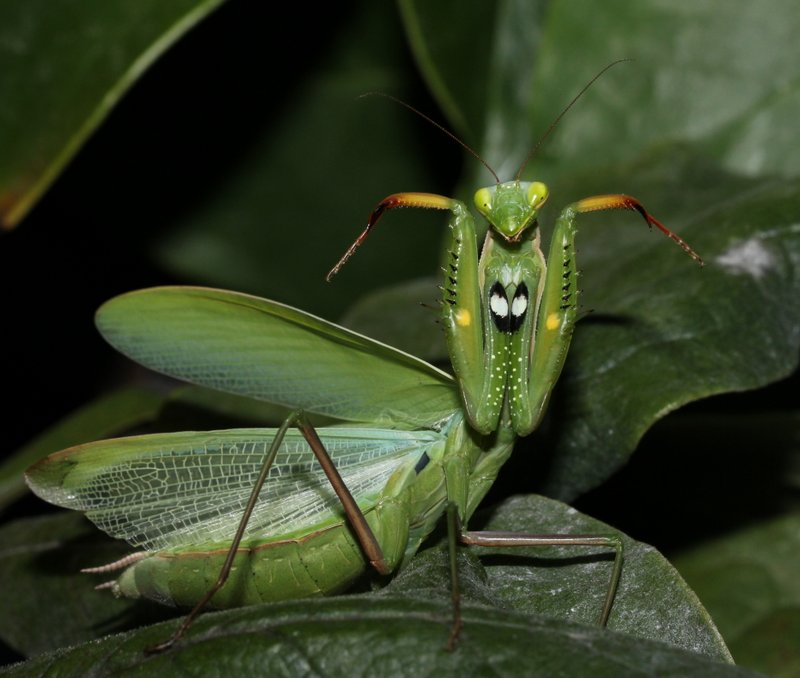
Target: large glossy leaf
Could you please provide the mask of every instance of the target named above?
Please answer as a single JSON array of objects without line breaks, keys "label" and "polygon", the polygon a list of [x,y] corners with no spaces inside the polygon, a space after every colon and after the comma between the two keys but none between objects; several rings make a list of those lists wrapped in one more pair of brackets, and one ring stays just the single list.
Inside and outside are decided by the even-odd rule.
[{"label": "large glossy leaf", "polygon": [[[608,632],[599,631],[589,620],[596,616],[610,569],[610,560],[585,549],[536,549],[512,557],[485,556],[489,580],[473,558],[459,558],[466,613],[459,649],[452,656],[444,651],[451,613],[447,557],[438,547],[422,553],[382,594],[302,601],[206,615],[169,657],[188,657],[199,650],[204,656],[186,660],[197,670],[221,669],[242,658],[238,639],[248,636],[252,645],[286,662],[287,671],[297,670],[302,657],[315,662],[320,642],[334,655],[347,655],[344,644],[361,637],[359,658],[341,656],[342,666],[354,661],[361,667],[390,659],[410,672],[440,660],[470,667],[481,657],[517,657],[516,671],[529,660],[527,652],[542,653],[530,667],[544,666],[573,675],[610,661],[608,671],[620,661],[641,671],[668,672],[673,659],[688,672],[694,664],[713,675],[726,675],[728,654],[702,608],[668,563],[648,546],[626,539],[626,568]],[[75,567],[98,555],[77,554],[74,547],[85,547],[86,534],[61,516],[58,527],[64,535],[58,539],[46,521],[7,526],[3,542],[9,546],[0,562],[1,572],[19,577],[19,593],[9,617],[0,627],[8,641],[29,652],[88,637],[89,629],[125,628],[142,606],[111,600],[105,611],[79,591],[91,591],[89,577],[65,572],[61,564],[68,562]],[[491,527],[501,529],[536,528],[607,533],[610,528],[550,499],[531,497],[516,500],[492,519]],[[160,625],[102,641],[119,649],[116,667],[155,666],[141,656],[141,649],[169,635],[168,629]],[[281,639],[288,636],[297,647],[310,646],[287,656]],[[409,654],[404,647],[418,637],[420,650]],[[92,663],[97,659],[83,648],[80,661]],[[108,600],[108,592],[90,592],[100,600]],[[51,655],[37,660],[49,664],[58,659]],[[55,625],[59,627],[55,641],[49,638]],[[48,600],[47,615],[40,611],[44,600]],[[31,662],[27,671],[44,665]],[[37,590],[36,581],[47,584]]]},{"label": "large glossy leaf", "polygon": [[7,597],[0,614],[0,636],[4,644],[24,656],[32,656],[62,647],[89,641],[101,636],[153,623],[178,614],[174,609],[101,595],[94,588],[95,583],[79,570],[116,561],[132,551],[126,543],[109,539],[77,512],[63,512],[59,514],[19,520],[4,525],[0,530],[0,571],[13,585],[13,594]]},{"label": "large glossy leaf", "polygon": [[27,0],[23,2],[4,2],[0,8],[0,119],[0,226],[13,227],[23,218],[127,90],[156,59],[188,30],[220,4],[223,0],[177,0],[167,3],[156,0],[95,0],[76,3],[68,0]]},{"label": "large glossy leaf", "polygon": [[439,315],[438,301],[441,294],[439,287],[442,281],[432,278],[420,278],[407,282],[382,288],[363,297],[350,308],[341,320],[342,324],[377,340],[386,342],[427,360],[445,363],[448,359],[444,328],[438,323]]},{"label": "large glossy leaf", "polygon": [[[625,537],[623,573],[608,628],[644,639],[655,639],[724,661],[732,661],[728,650],[712,619],[692,590],[661,554],[655,548]],[[515,609],[534,614],[552,614],[551,610],[566,610],[565,619],[590,624],[594,622],[601,607],[611,561],[608,552],[605,560],[588,564],[592,554],[604,552],[586,548],[535,548],[516,551],[483,548],[479,553],[492,554],[482,557],[488,576],[488,585],[492,592]],[[607,534],[613,531],[600,522],[559,503],[536,495],[512,497],[490,513],[490,518],[480,529],[517,532],[556,533],[564,531],[564,513],[569,514],[569,532],[584,534]],[[571,564],[559,564],[560,558],[571,558]]]},{"label": "large glossy leaf", "polygon": [[459,407],[459,396],[449,375],[414,357],[290,307],[243,294],[203,288],[156,288],[125,294],[106,303],[97,313],[97,324],[104,337],[119,350],[145,366],[195,384],[339,418],[379,425],[421,426],[441,420]]},{"label": "large glossy leaf", "polygon": [[800,569],[800,514],[795,512],[784,517],[760,523],[736,533],[708,542],[678,557],[675,563],[713,615],[726,639],[736,660],[744,664],[764,671],[773,676],[794,676],[800,668],[800,648],[797,641],[800,628],[800,585],[796,574]]},{"label": "large glossy leaf", "polygon": [[315,674],[330,676],[377,675],[409,676],[430,675],[471,675],[518,676],[522,670],[527,676],[582,675],[623,677],[702,678],[758,676],[749,670],[722,663],[654,641],[644,641],[628,636],[565,623],[538,622],[518,613],[465,607],[461,645],[453,652],[446,651],[449,606],[444,602],[384,599],[380,607],[365,604],[364,599],[328,600],[317,605],[315,617],[309,617],[301,602],[268,609],[257,607],[210,615],[198,621],[194,634],[178,647],[162,655],[148,656],[143,650],[164,639],[174,626],[163,624],[31,660],[8,671],[7,676],[82,675],[101,663],[104,671],[129,675],[202,676],[210,672],[284,676]]}]

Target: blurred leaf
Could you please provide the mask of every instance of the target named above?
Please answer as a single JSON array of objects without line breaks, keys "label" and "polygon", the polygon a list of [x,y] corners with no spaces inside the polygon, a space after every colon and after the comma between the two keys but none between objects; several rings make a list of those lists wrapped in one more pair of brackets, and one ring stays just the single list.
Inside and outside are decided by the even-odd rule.
[{"label": "blurred leaf", "polygon": [[[324,50],[324,65],[291,91],[279,93],[283,104],[274,111],[277,118],[255,130],[244,155],[214,187],[202,194],[172,226],[169,235],[159,244],[157,255],[169,269],[190,280],[275,298],[314,313],[336,313],[371,288],[407,276],[410,267],[418,272],[435,267],[443,220],[441,214],[426,215],[431,226],[410,236],[401,228],[381,228],[371,240],[372,256],[356,256],[330,286],[324,284],[324,276],[360,232],[373,205],[399,187],[431,187],[442,183],[434,174],[417,119],[399,106],[376,97],[359,100],[359,95],[376,90],[404,97],[410,86],[408,72],[404,70],[402,37],[393,7],[385,3],[361,3],[361,9]],[[379,267],[372,257],[381,259]]]},{"label": "blurred leaf", "polygon": [[77,3],[67,0],[27,0],[23,2],[4,2],[0,8],[0,119],[0,146],[3,150],[0,165],[0,225],[11,229],[23,218],[127,90],[156,59],[189,29],[220,4],[222,0],[176,0],[166,3],[155,0],[87,0]]},{"label": "blurred leaf", "polygon": [[0,508],[5,507],[27,491],[22,474],[27,467],[49,454],[71,446],[118,434],[135,425],[153,420],[157,415],[164,401],[164,397],[143,389],[127,388],[102,396],[60,421],[19,450],[7,457],[0,466]]},{"label": "blurred leaf", "polygon": [[[488,87],[496,69],[492,69],[492,34],[495,26],[497,13],[504,3],[489,0],[466,7],[457,0],[441,0],[435,3],[422,3],[411,0],[399,0],[398,4],[410,46],[428,86],[457,134],[473,141],[479,138],[484,125],[485,107]],[[533,53],[535,41],[525,45]],[[482,36],[477,40],[467,40],[465,36]]]},{"label": "blurred leaf", "polygon": [[706,543],[676,558],[675,564],[711,612],[737,661],[775,676],[795,676],[800,666],[800,583],[797,574],[800,569],[800,513],[793,513],[740,531]]},{"label": "blurred leaf", "polygon": [[[563,620],[596,616],[610,569],[610,560],[587,549],[533,549],[532,556],[487,556],[488,584],[473,560],[461,569],[466,598],[465,621],[458,650],[451,655],[443,650],[449,631],[451,611],[447,560],[440,548],[423,552],[383,593],[301,601],[204,615],[174,652],[144,661],[148,670],[179,657],[203,669],[221,671],[242,656],[238,640],[249,636],[251,651],[264,652],[262,672],[268,669],[299,670],[302,657],[314,664],[333,660],[329,670],[342,673],[350,662],[379,666],[390,673],[420,671],[430,664],[473,667],[491,657],[512,666],[545,667],[572,675],[588,669],[610,671],[621,662],[645,675],[738,675],[725,661],[727,654],[702,608],[671,567],[653,549],[627,539],[626,568],[608,632]],[[91,592],[88,576],[66,574],[90,560],[83,530],[69,515],[46,521],[29,521],[5,527],[2,575],[16,577],[19,594],[13,608],[4,613],[3,635],[16,646],[34,653],[43,647],[76,642],[94,629],[98,633],[122,627],[143,606],[113,599],[105,592]],[[491,528],[512,529],[521,526],[608,533],[611,529],[559,503],[539,497],[525,497],[504,506],[492,520]],[[166,638],[170,631],[161,625],[101,641],[102,653],[96,656],[90,647],[27,664],[25,671],[62,661],[61,669],[74,671],[113,654],[113,665],[103,664],[109,672],[139,665],[143,648]],[[351,657],[346,645],[360,638],[358,659]],[[409,653],[406,643],[418,642],[417,650]],[[390,671],[389,657],[402,668]],[[295,649],[287,655],[285,641]],[[88,594],[97,598],[99,605],[89,601]],[[252,644],[254,634],[264,642]],[[506,610],[510,600],[516,611]]]},{"label": "blurred leaf", "polygon": [[[800,159],[788,149],[800,104],[800,46],[794,38],[800,23],[791,0],[773,2],[768,12],[756,3],[739,8],[723,1],[662,3],[658,0],[642,0],[633,7],[623,0],[594,4],[509,0],[497,5],[490,60],[492,67],[485,72],[489,86],[477,79],[481,71],[469,75],[473,88],[490,88],[483,152],[504,179],[511,178],[533,144],[586,82],[606,65],[621,58],[633,59],[604,75],[566,115],[528,169],[551,181],[557,175],[634,161],[643,150],[679,140],[701,147],[727,169],[750,176],[778,173],[793,176],[800,170]],[[444,80],[464,78],[444,59],[439,72]],[[434,12],[428,3],[417,3],[421,22]],[[429,32],[429,41],[444,40],[440,30]]]},{"label": "blurred leaf", "polygon": [[122,542],[112,540],[101,533],[82,516],[76,513],[61,512],[53,515],[11,522],[0,528],[0,572],[7,582],[13,582],[13,594],[6,597],[0,617],[0,635],[5,643],[27,656],[88,641],[98,637],[147,624],[175,615],[178,611],[152,604],[114,598],[108,591],[95,591],[94,585],[113,578],[113,574],[91,577],[80,572],[81,568],[103,565],[115,561],[131,552],[131,548]]},{"label": "blurred leaf", "polygon": [[436,287],[441,282],[432,278],[420,278],[405,283],[384,287],[363,297],[349,308],[341,320],[342,325],[377,340],[382,341],[430,362],[447,361],[447,353],[444,330],[438,323],[440,315],[438,302],[442,292]]}]

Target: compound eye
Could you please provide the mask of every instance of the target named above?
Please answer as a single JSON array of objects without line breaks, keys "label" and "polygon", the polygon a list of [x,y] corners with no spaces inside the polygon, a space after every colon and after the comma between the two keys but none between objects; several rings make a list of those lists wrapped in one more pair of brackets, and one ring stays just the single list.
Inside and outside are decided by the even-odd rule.
[{"label": "compound eye", "polygon": [[490,188],[481,188],[475,193],[474,200],[477,209],[485,216],[492,210],[493,192]]},{"label": "compound eye", "polygon": [[549,189],[543,182],[532,182],[528,188],[528,194],[527,196],[529,204],[531,208],[538,209],[547,199],[549,195]]}]

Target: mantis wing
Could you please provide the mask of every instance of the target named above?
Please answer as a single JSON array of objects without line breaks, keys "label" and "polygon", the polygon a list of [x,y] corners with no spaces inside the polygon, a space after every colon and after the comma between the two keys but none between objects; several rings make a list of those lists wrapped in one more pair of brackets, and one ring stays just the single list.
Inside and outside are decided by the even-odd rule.
[{"label": "mantis wing", "polygon": [[368,422],[372,425],[411,428],[429,426],[441,420],[460,407],[458,391],[452,376],[413,356],[293,308],[272,301],[229,291],[188,287],[165,287],[136,291],[112,299],[100,308],[95,319],[100,332],[115,348],[141,364],[168,375],[211,388],[350,421]]},{"label": "mantis wing", "polygon": [[[237,429],[221,431],[155,434],[95,442],[70,448],[41,460],[27,471],[26,480],[34,492],[47,502],[84,512],[101,530],[151,552],[216,543],[230,543],[274,436],[275,429]],[[342,521],[341,504],[300,432],[289,430],[286,435],[247,526],[245,537],[268,541],[270,537],[287,538]],[[391,475],[404,464],[409,471],[438,444],[444,445],[445,435],[434,431],[409,431],[336,427],[318,429],[322,441],[363,512],[374,506]]]}]

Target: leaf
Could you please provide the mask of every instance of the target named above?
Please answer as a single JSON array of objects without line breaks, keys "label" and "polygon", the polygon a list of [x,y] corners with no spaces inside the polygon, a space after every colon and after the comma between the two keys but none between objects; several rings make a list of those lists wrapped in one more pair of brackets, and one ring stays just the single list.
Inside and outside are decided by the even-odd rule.
[{"label": "leaf", "polygon": [[800,619],[800,585],[796,576],[800,565],[800,513],[795,512],[788,515],[762,522],[703,544],[675,558],[676,565],[712,613],[738,662],[765,672],[772,676],[793,676],[800,665],[800,651],[797,642]]},{"label": "leaf", "polygon": [[[800,161],[787,148],[800,99],[800,47],[793,38],[800,23],[789,2],[777,2],[769,13],[754,4],[742,9],[718,0],[695,5],[644,0],[634,7],[621,0],[590,7],[568,2],[499,2],[474,10],[458,7],[462,22],[491,45],[483,59],[490,68],[458,68],[473,44],[463,39],[454,46],[444,27],[451,18],[440,4],[403,1],[403,16],[412,36],[411,45],[439,99],[447,102],[449,92],[459,92],[459,100],[443,106],[445,111],[458,110],[453,120],[483,118],[483,133],[471,138],[476,143],[482,139],[484,155],[505,181],[513,175],[536,140],[583,85],[603,67],[621,58],[633,61],[619,66],[599,80],[564,118],[535,159],[536,166],[558,174],[629,163],[643,150],[678,140],[695,144],[714,155],[724,168],[752,176],[773,173],[797,175]],[[470,99],[464,83],[473,91],[489,93],[486,98]]]},{"label": "leaf", "polygon": [[322,600],[313,619],[300,602],[267,608],[261,606],[206,615],[197,623],[188,639],[162,655],[145,656],[144,649],[162,640],[175,626],[161,625],[41,657],[8,670],[7,675],[17,677],[50,673],[80,675],[101,663],[105,672],[135,675],[208,675],[208,671],[291,676],[312,673],[333,676],[353,676],[354,666],[360,675],[390,674],[396,676],[440,675],[475,675],[518,676],[522,666],[528,676],[562,675],[691,677],[756,676],[752,672],[654,642],[565,623],[538,622],[517,613],[469,608],[464,613],[465,628],[456,652],[446,652],[449,607],[445,603],[386,599],[366,607],[362,598]]},{"label": "leaf", "polygon": [[437,287],[440,281],[432,278],[423,278],[381,288],[363,297],[350,307],[341,320],[342,325],[377,340],[382,341],[431,362],[447,362],[447,350],[443,327],[438,324],[439,316],[438,303],[441,293]]},{"label": "leaf", "polygon": [[[602,608],[611,565],[609,550],[583,547],[541,547],[529,549],[481,549],[482,559],[487,568],[488,584],[492,591],[518,610],[593,624]],[[610,629],[636,637],[664,642],[723,661],[731,661],[729,653],[711,618],[692,590],[663,556],[653,547],[626,537],[624,541],[624,557],[623,572],[609,623]],[[539,534],[613,534],[616,530],[559,502],[535,495],[510,498],[491,513],[491,519],[479,529],[494,531],[531,532]],[[595,554],[605,554],[605,559],[591,560]]]},{"label": "leaf", "polygon": [[75,3],[64,0],[32,0],[22,3],[3,3],[0,13],[0,70],[4,75],[0,83],[0,147],[4,150],[0,167],[0,225],[7,228],[15,227],[46,190],[123,95],[147,68],[182,35],[219,5],[222,0],[180,0],[168,3],[147,0],[131,3],[120,0],[105,0]]},{"label": "leaf", "polygon": [[[367,92],[380,91],[412,100],[415,82],[409,70],[401,29],[392,3],[359,2],[345,17],[335,32],[324,31],[318,40],[307,43],[306,14],[304,7],[287,8],[286,30],[304,47],[308,61],[319,65],[300,82],[292,82],[305,71],[293,67],[286,87],[269,96],[246,91],[241,95],[264,109],[263,120],[245,140],[239,158],[219,170],[210,186],[167,224],[170,233],[155,247],[159,262],[184,280],[239,290],[273,298],[333,318],[364,291],[408,276],[410,271],[430,271],[436,265],[443,223],[440,213],[421,217],[431,227],[415,231],[413,237],[401,227],[381,227],[370,240],[371,256],[356,256],[329,286],[323,278],[361,230],[370,211],[379,200],[395,190],[448,186],[435,172],[442,162],[434,156],[436,143],[452,147],[436,134],[433,148],[419,132],[420,122],[399,106],[376,97],[360,99]],[[258,58],[268,62],[285,58],[280,49],[273,53],[258,52]],[[242,65],[253,70],[253,80],[261,77],[261,65]]]},{"label": "leaf", "polygon": [[[74,650],[46,656],[15,668],[17,676],[44,669],[81,673],[101,661],[105,672],[133,669],[161,671],[180,664],[183,671],[222,671],[236,662],[239,670],[259,663],[259,672],[296,674],[304,666],[332,675],[372,666],[395,675],[417,675],[434,670],[465,670],[469,675],[491,667],[494,674],[519,673],[519,666],[546,674],[581,675],[591,670],[594,675],[753,675],[712,658],[724,659],[723,646],[697,646],[707,657],[654,640],[647,634],[665,635],[647,620],[647,608],[638,610],[646,621],[637,637],[613,630],[604,630],[563,620],[573,602],[566,596],[541,595],[546,589],[529,588],[528,570],[547,570],[546,578],[556,577],[566,587],[580,586],[580,580],[602,590],[597,571],[599,565],[605,583],[609,562],[588,557],[574,558],[548,549],[538,550],[528,566],[524,557],[514,557],[515,565],[489,562],[489,590],[481,595],[495,601],[489,605],[474,593],[475,566],[469,562],[463,576],[471,602],[465,604],[464,625],[456,652],[447,654],[443,648],[450,631],[451,610],[446,558],[438,548],[421,554],[384,593],[300,601],[277,605],[264,605],[203,615],[180,644],[166,654],[144,658],[142,649],[166,638],[175,626],[159,625],[108,638]],[[650,548],[627,540],[630,560],[614,615],[618,620],[643,603],[649,605],[645,595],[635,596],[639,575],[625,582],[635,569],[657,574],[645,582],[652,587],[652,601],[664,601],[676,610],[693,598],[663,559],[656,558]],[[537,527],[557,526],[560,530],[597,529],[599,524],[554,501],[530,496],[503,507],[493,521],[497,527],[511,527],[517,519],[540,521]],[[517,588],[530,594],[532,606],[524,611],[499,608],[509,603],[496,599],[509,590],[509,576],[498,571],[522,569],[525,579]],[[51,601],[38,633],[46,635],[49,623],[75,613],[61,607],[65,595],[50,593]],[[673,626],[686,626],[684,643],[693,634],[713,635],[713,625],[696,614],[694,619],[679,617]],[[42,553],[33,565],[24,559],[17,572],[25,580],[33,569],[53,560]],[[34,535],[31,522],[22,534]],[[100,600],[110,600],[101,591],[95,594]],[[24,610],[36,609],[26,600]],[[24,582],[19,590],[30,594]],[[545,617],[538,614],[545,605]]]},{"label": "leaf", "polygon": [[59,512],[59,514],[19,520],[3,525],[0,531],[0,573],[6,582],[13,582],[13,595],[7,596],[0,614],[0,635],[5,643],[25,655],[30,656],[89,641],[98,637],[162,620],[178,612],[165,607],[124,599],[116,599],[107,592],[97,591],[92,587],[98,582],[79,570],[112,562],[130,553],[131,549],[125,543],[108,539],[78,513]]},{"label": "leaf", "polygon": [[[467,8],[456,1],[442,1],[435,3],[420,3],[409,0],[401,0],[398,4],[412,51],[429,88],[457,134],[468,139],[477,139],[482,129],[487,91],[492,84],[490,74],[494,71],[491,57],[492,39],[465,40],[464,35],[490,37],[501,3],[485,1]],[[446,30],[457,22],[459,30]],[[535,41],[528,47],[533,50]]]},{"label": "leaf", "polygon": [[0,508],[9,504],[26,492],[22,474],[25,469],[48,454],[70,446],[119,433],[137,424],[150,421],[155,418],[164,402],[164,397],[143,389],[127,388],[101,397],[69,415],[3,461],[0,467]]}]

